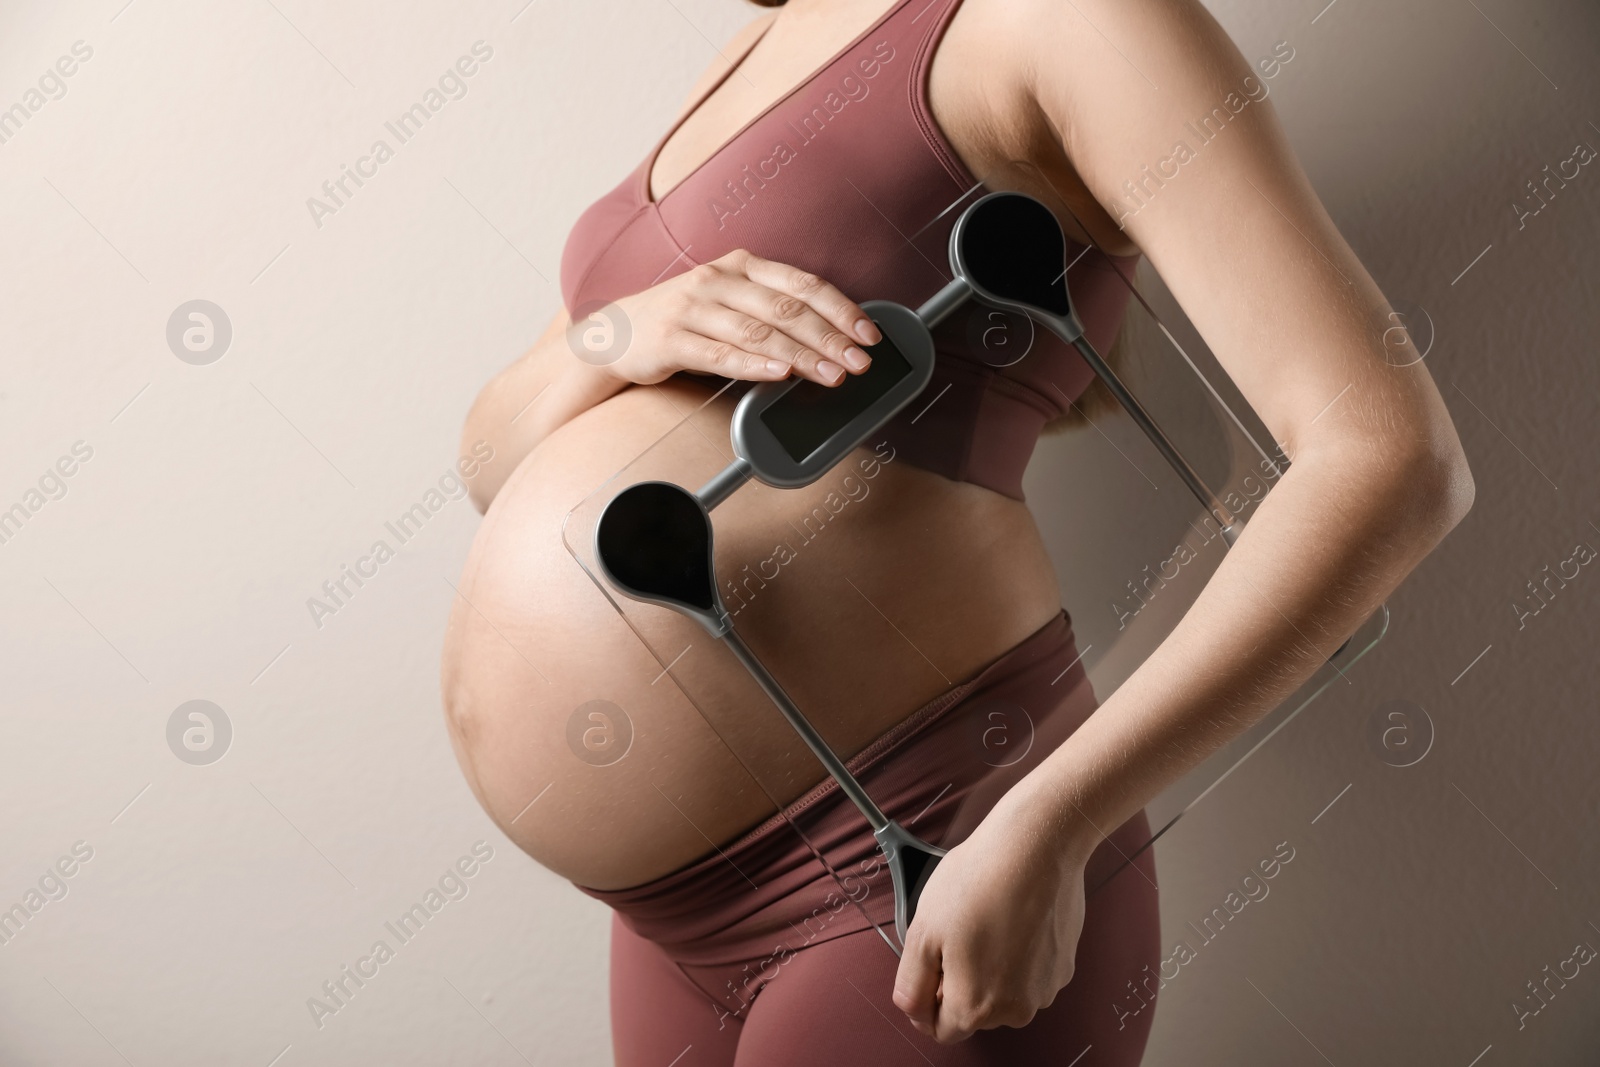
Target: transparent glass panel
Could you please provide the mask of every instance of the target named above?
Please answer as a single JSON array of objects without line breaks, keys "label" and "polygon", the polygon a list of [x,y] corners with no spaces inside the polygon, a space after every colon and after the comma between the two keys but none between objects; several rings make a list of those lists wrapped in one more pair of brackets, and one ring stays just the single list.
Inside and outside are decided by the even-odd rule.
[{"label": "transparent glass panel", "polygon": [[[813,484],[791,490],[748,480],[712,509],[712,580],[734,630],[886,814],[929,843],[948,850],[966,837],[1000,796],[1075,730],[1166,637],[1227,551],[1218,511],[1201,504],[1200,484],[1243,523],[1287,466],[1208,354],[1175,338],[1194,331],[1160,321],[1139,288],[1134,264],[1072,239],[1088,233],[1037,170],[1023,165],[1001,168],[912,227],[881,212],[896,252],[838,283],[854,300],[894,299],[915,310],[954,277],[948,235],[964,211],[993,190],[1023,191],[1047,205],[1066,231],[1065,280],[1096,354],[1108,356],[1125,306],[1125,340],[1111,363],[1151,420],[1168,430],[1173,453],[1165,454],[1126,411],[1105,403],[1085,420],[1082,410],[1092,373],[1080,352],[1025,316],[968,299],[933,330],[941,374],[893,420]],[[794,835],[833,872],[842,894],[895,945],[891,888],[860,814],[818,801],[832,791],[825,768],[723,641],[680,611],[626,596],[608,580],[596,554],[596,530],[605,507],[627,487],[659,480],[695,493],[735,463],[729,421],[750,383],[712,381],[667,433],[591,493],[565,521],[564,544],[648,650],[662,685],[676,686],[727,746]],[[1388,615],[1381,609],[1300,692],[1149,805],[1150,833],[1119,848],[1119,869],[1328,686],[1343,683],[1384,633]],[[1045,437],[1028,473],[1026,514],[1011,499],[944,476],[1003,482],[1005,420],[1046,402],[1080,413],[1077,426]],[[883,246],[885,233],[863,232],[863,247]]]}]

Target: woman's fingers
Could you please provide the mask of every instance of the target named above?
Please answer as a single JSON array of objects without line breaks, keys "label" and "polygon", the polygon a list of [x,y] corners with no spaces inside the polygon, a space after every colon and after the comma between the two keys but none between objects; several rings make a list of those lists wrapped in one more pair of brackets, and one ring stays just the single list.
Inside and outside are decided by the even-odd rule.
[{"label": "woman's fingers", "polygon": [[623,372],[632,381],[659,380],[679,369],[749,380],[777,380],[793,374],[827,386],[841,385],[848,373],[864,373],[872,362],[862,346],[880,343],[883,335],[857,304],[832,285],[812,273],[737,249],[714,261],[698,265],[642,296],[637,322],[651,324],[637,332],[653,341],[638,364]]},{"label": "woman's fingers", "polygon": [[978,1031],[1002,1027],[1023,1027],[1033,1020],[1039,1009],[1025,990],[1007,987],[1012,984],[1004,979],[984,981],[975,967],[958,965],[945,975],[939,1007],[931,1036],[942,1043],[951,1044],[966,1040]]},{"label": "woman's fingers", "polygon": [[954,1044],[966,1040],[976,1032],[1001,1026],[1021,1027],[1030,1023],[1042,1005],[1009,970],[996,975],[992,966],[984,967],[979,954],[957,934],[953,940],[919,937],[913,925],[898,968],[892,1000],[918,1031],[943,1044]]},{"label": "woman's fingers", "polygon": [[[741,316],[741,324],[753,319],[798,346],[796,369],[807,377],[829,384],[839,384],[845,371],[860,373],[870,364],[870,358],[865,351],[816,310],[799,298],[773,289],[744,277],[731,274],[724,277],[714,289],[716,302]],[[829,366],[840,369],[837,375],[829,373]]]},{"label": "woman's fingers", "polygon": [[[749,312],[760,311],[761,298],[743,290],[762,288],[747,281],[734,279],[729,289],[718,293],[718,299],[695,306],[686,313],[684,323],[686,327],[713,341],[726,343],[744,352],[778,360],[793,368],[802,376],[826,385],[836,385],[844,379],[845,370],[788,331]],[[818,331],[807,331],[815,337]]]},{"label": "woman's fingers", "polygon": [[925,937],[918,937],[913,929],[908,935],[898,968],[892,998],[895,1005],[925,1034],[934,1037],[940,1006],[941,954],[937,945]]},{"label": "woman's fingers", "polygon": [[730,342],[710,337],[692,330],[684,329],[673,335],[671,348],[672,362],[677,368],[714,374],[725,378],[760,381],[784,379],[793,369],[791,362],[748,351]]},{"label": "woman's fingers", "polygon": [[727,279],[735,282],[740,275],[752,285],[730,287],[738,302],[729,302],[753,316],[778,325],[795,338],[829,360],[859,372],[870,358],[859,346],[877,344],[882,340],[881,332],[860,307],[836,287],[816,275],[793,266],[765,259],[743,250],[736,250],[716,262],[728,269]]}]

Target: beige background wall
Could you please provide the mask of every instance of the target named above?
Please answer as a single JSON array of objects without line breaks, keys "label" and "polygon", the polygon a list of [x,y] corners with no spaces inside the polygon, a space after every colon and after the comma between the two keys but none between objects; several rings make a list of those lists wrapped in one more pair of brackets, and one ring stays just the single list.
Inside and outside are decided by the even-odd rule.
[{"label": "beige background wall", "polygon": [[[0,1063],[19,1064],[607,1063],[604,910],[521,857],[478,811],[450,756],[435,692],[440,630],[477,517],[451,500],[344,608],[315,627],[304,603],[435,485],[451,460],[460,419],[478,386],[534,338],[555,310],[558,252],[575,214],[638,162],[718,43],[754,11],[732,0],[402,5],[115,0],[0,7],[0,108],[16,103],[78,40],[93,53],[0,149],[0,509],[22,501],[61,457],[93,451],[0,549],[5,743],[0,746],[0,907],[18,902],[80,841],[72,876],[0,952]],[[1456,417],[1478,481],[1477,509],[1392,601],[1392,633],[1368,659],[1186,816],[1159,846],[1165,927],[1174,938],[1220,903],[1243,870],[1288,840],[1297,858],[1163,993],[1149,1064],[1588,1064],[1600,1042],[1600,977],[1587,968],[1520,1032],[1511,1005],[1527,980],[1599,938],[1594,612],[1588,567],[1520,630],[1511,604],[1541,570],[1600,540],[1595,476],[1598,172],[1584,174],[1520,233],[1510,204],[1525,181],[1600,137],[1594,58],[1600,12],[1581,0],[1214,2],[1247,56],[1287,39],[1298,51],[1273,96],[1329,210],[1392,299],[1426,310],[1437,336],[1428,361]],[[1081,628],[1107,627],[1103,574],[1139,571],[1183,522],[1108,467],[1093,434],[1042,447],[1029,492],[1056,537],[1065,590]],[[304,1003],[481,839],[494,852],[437,918],[319,1031]],[[304,203],[478,40],[494,51],[453,100],[336,214],[315,225]],[[1245,453],[1219,422],[1187,419],[1170,357],[1144,328],[1138,380],[1214,471]],[[1384,765],[1364,734],[1373,711],[1392,699],[1425,707],[1437,734],[1425,760],[1404,770]],[[229,351],[207,367],[181,363],[167,346],[168,316],[194,298],[215,302],[232,323]],[[234,733],[225,758],[207,767],[180,762],[166,741],[173,709],[198,698],[223,708]],[[1192,341],[1148,274],[1151,298],[1186,344]],[[1125,423],[1106,428],[1126,448],[1142,447]]]}]

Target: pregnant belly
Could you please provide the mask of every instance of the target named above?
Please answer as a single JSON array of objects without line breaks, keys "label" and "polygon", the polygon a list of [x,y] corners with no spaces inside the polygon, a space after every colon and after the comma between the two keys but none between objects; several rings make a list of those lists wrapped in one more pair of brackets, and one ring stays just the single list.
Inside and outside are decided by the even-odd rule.
[{"label": "pregnant belly", "polygon": [[[499,493],[475,539],[451,613],[442,662],[443,697],[452,744],[473,792],[504,832],[542,865],[579,884],[605,890],[638,885],[674,871],[738,836],[820,781],[825,774],[729,651],[693,623],[666,609],[619,599],[614,607],[567,547],[571,540],[586,563],[597,487],[626,466],[629,472],[603,493],[649,477],[696,487],[726,458],[732,400],[680,378],[658,386],[630,388],[563,426],[529,454]],[[968,679],[1060,610],[1054,574],[1027,508],[1016,501],[897,462],[890,447],[869,444],[811,487],[786,492],[751,482],[716,510],[716,568],[737,627],[837,751],[851,756],[941,692]]]}]

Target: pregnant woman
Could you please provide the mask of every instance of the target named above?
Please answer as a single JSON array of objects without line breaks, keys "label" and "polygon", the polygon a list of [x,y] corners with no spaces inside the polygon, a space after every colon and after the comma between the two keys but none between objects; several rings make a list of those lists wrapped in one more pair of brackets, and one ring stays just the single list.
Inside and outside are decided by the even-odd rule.
[{"label": "pregnant woman", "polygon": [[[451,738],[468,781],[489,815],[531,857],[613,907],[611,1008],[618,1065],[959,1064],[1137,1064],[1154,1012],[1129,1012],[1129,989],[1163,958],[1144,805],[1297,688],[1465,515],[1473,484],[1447,411],[1420,360],[1395,359],[1389,305],[1326,214],[1294,157],[1264,90],[1292,49],[1249,63],[1197,0],[794,0],[739,32],[646,160],[576,221],[562,257],[563,311],[537,345],[484,388],[465,425],[464,451],[494,456],[472,488],[486,517],[458,587],[444,652],[443,692]],[[939,325],[937,375],[920,400],[830,476],[801,491],[749,485],[717,510],[717,572],[763,576],[728,590],[740,629],[890,816],[953,848],[930,879],[899,961],[877,932],[890,903],[870,832],[727,650],[669,610],[610,603],[563,542],[568,514],[649,449],[648,473],[694,488],[727,457],[728,417],[747,383],[798,376],[831,386],[863,370],[879,336],[858,305],[874,297],[916,306],[948,280],[944,244],[961,205],[991,188],[1015,188],[1051,204],[1069,237],[1067,279],[1092,342],[1105,352],[1118,330],[1136,257],[1147,256],[1292,463],[1179,626],[1116,692],[1096,707],[1020,477],[1043,426],[1071,415],[1092,377],[1072,350],[1041,337],[1021,362],[987,357],[985,312],[970,307]],[[1025,760],[995,759],[984,732],[996,707],[1025,709],[1037,734]],[[771,561],[780,535],[796,557]]]}]

